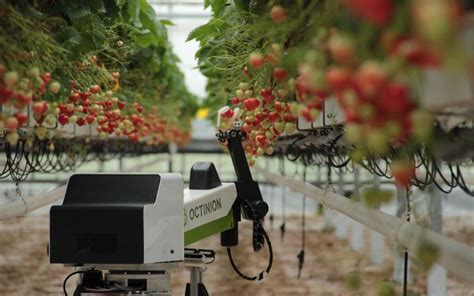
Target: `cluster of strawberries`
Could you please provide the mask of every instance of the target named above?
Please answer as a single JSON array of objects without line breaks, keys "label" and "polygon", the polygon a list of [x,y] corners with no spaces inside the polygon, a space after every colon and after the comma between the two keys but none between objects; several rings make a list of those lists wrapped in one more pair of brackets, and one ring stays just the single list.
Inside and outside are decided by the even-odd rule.
[{"label": "cluster of strawberries", "polygon": [[[144,108],[138,103],[128,104],[123,100],[119,99],[112,90],[103,91],[99,85],[92,85],[86,90],[77,89],[75,82],[71,80],[68,91],[61,91],[62,86],[59,82],[55,81],[50,73],[42,73],[36,68],[30,68],[24,76],[15,71],[8,70],[0,64],[0,105],[2,109],[0,116],[0,132],[7,131],[6,136],[7,141],[14,146],[19,139],[18,130],[30,124],[36,137],[41,140],[54,137],[54,127],[75,124],[78,128],[87,125],[93,125],[96,129],[100,138],[105,139],[112,135],[116,137],[124,137],[136,142],[143,142],[147,144],[154,145],[171,141],[182,142],[189,138],[188,134],[152,112],[144,113]],[[31,120],[28,119],[31,112]]]}]

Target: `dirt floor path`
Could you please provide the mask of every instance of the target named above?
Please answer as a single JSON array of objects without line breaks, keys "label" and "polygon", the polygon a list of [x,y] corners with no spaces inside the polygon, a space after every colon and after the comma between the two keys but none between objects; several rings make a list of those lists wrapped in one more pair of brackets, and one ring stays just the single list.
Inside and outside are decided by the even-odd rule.
[{"label": "dirt floor path", "polygon": [[[281,222],[276,219],[273,230],[268,230],[274,249],[274,261],[272,271],[263,282],[250,282],[240,279],[232,269],[225,250],[219,246],[219,236],[209,238],[191,247],[215,249],[217,253],[216,261],[210,265],[204,275],[204,281],[210,295],[377,295],[378,286],[381,281],[391,281],[393,269],[392,261],[393,248],[386,245],[385,262],[382,266],[371,265],[368,258],[368,243],[363,252],[355,252],[350,249],[347,242],[335,239],[334,232],[323,232],[322,217],[310,217],[307,222],[305,262],[301,278],[297,279],[297,255],[301,248],[301,237],[300,218],[287,218],[287,232],[282,241],[278,228]],[[46,252],[48,236],[48,217],[42,215],[0,222],[0,295],[62,295],[62,280],[73,269],[49,264]],[[266,250],[256,253],[251,250],[251,228],[249,223],[243,223],[240,239],[241,243],[234,252],[236,264],[245,272],[252,275],[266,267],[268,255]],[[474,246],[474,228],[462,219],[453,219],[446,228],[445,233]],[[183,267],[172,273],[173,295],[184,295],[184,289],[190,275]],[[474,287],[470,287],[455,279],[448,278],[448,295],[474,295]],[[410,286],[411,295],[425,295],[426,285],[426,275],[415,268],[413,282]],[[359,289],[351,289],[348,283],[354,277],[360,279]],[[72,294],[75,280],[71,280],[68,287]],[[400,295],[400,286],[394,285],[397,291],[395,295]]]}]

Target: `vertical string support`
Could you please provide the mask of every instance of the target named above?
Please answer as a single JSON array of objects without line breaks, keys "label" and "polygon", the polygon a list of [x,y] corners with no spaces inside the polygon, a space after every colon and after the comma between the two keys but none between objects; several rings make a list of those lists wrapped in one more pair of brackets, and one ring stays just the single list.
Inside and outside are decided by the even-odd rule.
[{"label": "vertical string support", "polygon": [[[286,208],[285,210],[286,202],[286,186],[282,186],[282,201],[281,199],[282,205],[282,223],[280,226],[280,232],[281,242],[282,240],[283,242],[286,229]],[[284,162],[283,158],[280,158],[280,172],[284,177],[285,175],[285,169]]]},{"label": "vertical string support", "polygon": [[[407,288],[408,280],[408,250],[409,249],[405,248],[404,253],[404,263],[403,284],[403,295],[406,296],[408,292]],[[411,217],[411,209],[410,198],[412,193],[411,186],[410,186],[406,188],[406,220],[409,224],[410,223]]]},{"label": "vertical string support", "polygon": [[[301,276],[302,269],[304,264],[305,252],[305,223],[306,203],[306,196],[307,195],[303,194],[303,198],[302,203],[303,201],[302,208],[302,244],[301,249],[297,256],[298,262],[298,273],[297,278],[300,278]],[[307,170],[306,164],[304,167],[303,174],[303,182],[306,182]]]},{"label": "vertical string support", "polygon": [[[275,192],[274,188],[275,188],[273,183],[271,182],[269,183],[268,184],[268,189],[270,200],[269,207],[270,205],[269,213],[270,229],[273,230],[274,226],[274,196]],[[270,160],[267,156],[265,163],[265,168],[268,172],[270,169]]]},{"label": "vertical string support", "polygon": [[28,205],[24,199],[22,195],[22,194],[19,182],[16,182],[15,185],[16,194],[17,198],[21,199],[25,207],[24,214],[23,212],[23,217],[25,217],[29,211],[29,209]]}]

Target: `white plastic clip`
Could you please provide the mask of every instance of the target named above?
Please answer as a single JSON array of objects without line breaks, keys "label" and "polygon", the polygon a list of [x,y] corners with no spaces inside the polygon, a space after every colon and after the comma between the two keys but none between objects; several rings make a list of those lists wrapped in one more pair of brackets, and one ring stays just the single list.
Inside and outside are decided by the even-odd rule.
[{"label": "white plastic clip", "polygon": [[227,106],[225,106],[223,107],[218,110],[217,119],[217,130],[219,130],[221,125],[221,117],[223,113],[227,112],[230,108]]}]

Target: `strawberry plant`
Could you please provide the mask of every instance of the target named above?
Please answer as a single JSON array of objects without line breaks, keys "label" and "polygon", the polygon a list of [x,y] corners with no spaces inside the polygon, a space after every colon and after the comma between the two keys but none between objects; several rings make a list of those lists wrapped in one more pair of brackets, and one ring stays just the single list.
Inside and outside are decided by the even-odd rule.
[{"label": "strawberry plant", "polygon": [[[394,0],[286,1],[206,1],[213,11],[213,18],[206,24],[193,30],[187,38],[199,41],[201,46],[196,55],[201,72],[208,78],[208,96],[204,103],[216,110],[223,105],[240,107],[244,130],[249,134],[246,149],[250,157],[264,154],[280,135],[295,133],[297,117],[312,123],[322,116],[326,100],[336,100],[345,117],[345,140],[354,148],[359,160],[368,157],[387,156],[394,148],[400,151],[394,160],[393,173],[401,186],[408,186],[413,175],[410,160],[399,160],[411,155],[413,144],[429,145],[435,117],[420,104],[419,86],[424,71],[451,65],[455,71],[466,71],[465,65],[471,64],[474,57],[463,49],[459,36],[461,21],[466,14],[461,2],[442,0],[428,1]],[[437,18],[436,27],[430,22]]]},{"label": "strawberry plant", "polygon": [[[25,123],[24,112],[31,105],[34,134],[41,139],[45,138],[43,127],[62,126],[72,124],[79,126],[94,125],[102,140],[111,135],[149,144],[159,144],[171,141],[184,142],[189,138],[190,121],[197,107],[196,98],[184,87],[184,78],[177,65],[179,61],[173,53],[167,37],[166,25],[171,25],[168,21],[158,20],[152,7],[143,0],[120,1],[110,0],[81,1],[76,3],[43,1],[11,1],[1,0],[0,18],[0,102],[4,111],[0,123],[7,128],[10,134],[14,134]],[[10,136],[9,141],[12,145],[18,137]]]}]

